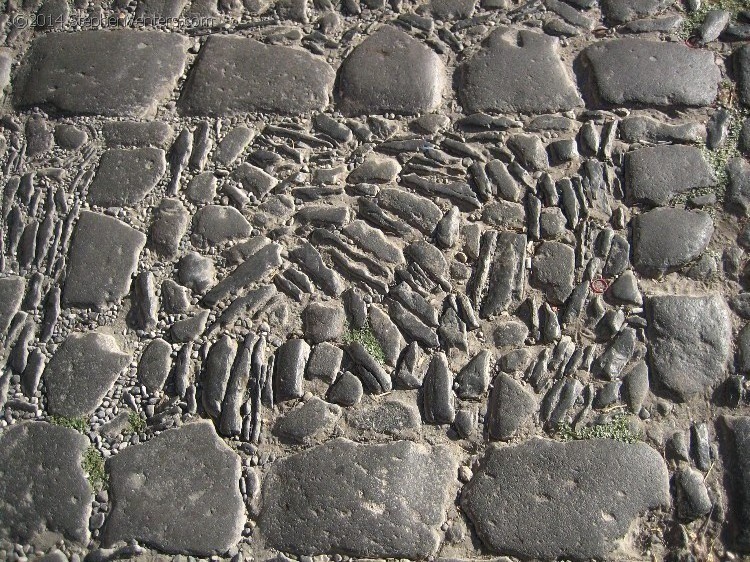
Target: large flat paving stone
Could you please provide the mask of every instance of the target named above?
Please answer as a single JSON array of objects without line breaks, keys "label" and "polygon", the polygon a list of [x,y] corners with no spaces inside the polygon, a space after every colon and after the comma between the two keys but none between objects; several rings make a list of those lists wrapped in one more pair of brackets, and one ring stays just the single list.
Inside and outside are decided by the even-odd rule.
[{"label": "large flat paving stone", "polygon": [[109,304],[119,302],[129,291],[132,276],[136,270],[139,256],[146,242],[145,235],[113,217],[89,211],[82,211],[76,227],[69,256],[68,270],[63,293],[63,303],[67,306],[104,308]]},{"label": "large flat paving stone", "polygon": [[682,401],[713,387],[726,376],[726,366],[730,355],[731,329],[729,309],[720,295],[698,296],[664,295],[651,297],[647,304],[651,373],[651,378]]},{"label": "large flat paving stone", "polygon": [[637,216],[633,222],[633,262],[636,270],[644,276],[655,278],[679,269],[699,257],[708,246],[714,231],[713,220],[708,213],[701,211],[691,211],[673,208],[657,208]]},{"label": "large flat paving stone", "polygon": [[209,556],[214,553],[225,553],[239,541],[246,517],[239,485],[241,470],[240,458],[217,435],[211,421],[198,421],[163,433],[146,443],[130,447],[107,460],[106,468],[110,478],[109,494],[112,508],[102,535],[103,544],[134,540],[165,552]]},{"label": "large flat paving stone", "polygon": [[107,150],[102,156],[96,174],[88,191],[88,197],[91,203],[104,207],[112,207],[131,206],[141,202],[156,185],[166,171],[166,160],[164,150],[149,147],[132,149],[115,149]]},{"label": "large flat paving stone", "polygon": [[710,50],[692,49],[682,44],[627,38],[596,43],[586,48],[581,55],[589,67],[591,82],[596,91],[595,96],[597,102],[611,105],[664,106],[706,106],[711,104],[716,97],[721,76],[720,70],[714,61],[714,55]]},{"label": "large flat paving stone", "polygon": [[625,171],[626,187],[630,200],[635,203],[648,203],[654,205],[664,205],[669,203],[674,196],[694,189],[710,187],[717,182],[712,170],[697,147],[678,145],[663,145],[636,150],[627,154],[625,162]]},{"label": "large flat paving stone", "polygon": [[155,114],[157,105],[171,94],[184,70],[188,40],[178,34],[152,31],[118,30],[94,30],[72,33],[55,33],[43,35],[35,39],[15,79],[14,102],[19,109],[34,106],[48,107],[63,113],[115,116],[144,117]]},{"label": "large flat paving stone", "polygon": [[572,558],[579,560],[604,557],[614,549],[616,541],[626,534],[633,519],[649,509],[669,506],[670,500],[668,471],[663,459],[656,451],[644,443],[628,444],[613,440],[599,439],[567,442],[533,439],[520,445],[490,448],[481,469],[463,489],[461,503],[483,543],[494,552],[526,558],[551,559]]},{"label": "large flat paving stone", "polygon": [[359,557],[401,558],[422,559],[435,554],[441,542],[440,528],[451,500],[457,465],[445,449],[429,447],[405,441],[397,441],[386,444],[357,444],[344,439],[337,439],[275,462],[264,479],[262,506],[258,525],[267,545],[282,551],[300,554],[339,553]]},{"label": "large flat paving stone", "polygon": [[299,114],[326,107],[333,89],[334,71],[324,60],[300,49],[276,45],[266,45],[250,38],[219,36],[211,36],[203,46],[183,88],[179,106],[184,113],[195,115],[227,115],[257,112],[266,112],[286,114]]},{"label": "large flat paving stone", "polygon": [[338,91],[340,98],[339,108],[350,114],[394,113],[403,114],[413,114],[431,110],[439,104],[446,84],[446,73],[443,62],[429,47],[402,31],[390,26],[384,26],[357,46],[343,62],[341,66]]},{"label": "large flat paving stone", "polygon": [[94,412],[130,360],[130,356],[122,352],[113,336],[95,332],[90,332],[83,334],[72,334],[61,344],[45,367],[43,374],[47,391],[48,409],[51,414],[72,417],[88,415]]},{"label": "large flat paving stone", "polygon": [[72,429],[41,422],[23,422],[7,428],[0,436],[0,533],[0,537],[14,542],[31,540],[34,536],[49,532],[58,533],[71,540],[86,544],[89,537],[88,525],[93,494],[81,464],[84,453],[89,445],[89,440],[82,434]]},{"label": "large flat paving stone", "polygon": [[551,113],[570,110],[583,104],[575,86],[558,53],[558,39],[543,34],[527,30],[515,30],[505,27],[500,27],[489,35],[481,50],[459,69],[458,90],[459,99],[466,112],[492,112]]}]

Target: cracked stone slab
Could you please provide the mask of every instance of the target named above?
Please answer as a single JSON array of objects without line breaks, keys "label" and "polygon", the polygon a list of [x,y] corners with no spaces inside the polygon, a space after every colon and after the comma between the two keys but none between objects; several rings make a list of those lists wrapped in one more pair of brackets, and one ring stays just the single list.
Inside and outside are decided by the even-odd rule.
[{"label": "cracked stone slab", "polygon": [[458,95],[463,107],[467,112],[528,113],[551,113],[571,110],[582,105],[581,99],[567,70],[558,53],[558,40],[541,33],[525,30],[515,30],[505,27],[501,27],[491,33],[479,52],[459,69]]},{"label": "cracked stone slab", "polygon": [[698,188],[712,187],[716,182],[715,176],[698,147],[678,145],[663,145],[636,150],[627,154],[625,164],[626,189],[631,200],[637,203],[645,202],[655,205],[667,205],[675,195]]},{"label": "cracked stone slab", "polygon": [[327,106],[333,89],[334,71],[323,59],[315,56],[304,50],[278,45],[266,45],[251,38],[220,36],[215,35],[208,38],[201,50],[184,87],[178,106],[184,113],[192,115],[217,115],[222,116],[255,112],[268,112],[286,114],[299,114],[314,110],[321,110]]},{"label": "cracked stone slab", "polygon": [[660,454],[645,443],[628,444],[613,440],[597,439],[566,442],[534,439],[520,445],[489,448],[480,470],[464,488],[460,504],[473,523],[482,542],[494,552],[525,558],[555,559],[562,558],[588,559],[605,557],[615,548],[617,540],[624,536],[634,518],[648,510],[670,505],[669,477],[666,465]]},{"label": "cracked stone slab", "polygon": [[218,437],[212,423],[208,421],[198,421],[164,432],[148,442],[127,448],[107,460],[106,468],[110,478],[109,494],[112,507],[102,534],[103,545],[108,546],[118,541],[136,540],[165,552],[209,556],[216,553],[223,554],[239,541],[246,517],[239,485],[241,466],[240,457]]},{"label": "cracked stone slab", "polygon": [[69,266],[62,297],[65,306],[104,308],[109,304],[118,302],[129,292],[132,276],[136,271],[139,255],[146,242],[146,236],[117,219],[109,216],[89,211],[82,211],[74,232],[69,258]]},{"label": "cracked stone slab", "polygon": [[715,63],[713,53],[707,50],[692,49],[682,44],[627,38],[596,43],[586,48],[581,55],[589,67],[590,77],[598,95],[598,101],[613,105],[631,105],[663,107],[672,105],[697,107],[710,105],[716,97],[721,76],[719,68]]},{"label": "cracked stone slab", "polygon": [[53,33],[37,36],[15,79],[14,102],[19,109],[35,106],[49,107],[62,113],[132,117],[147,117],[155,114],[157,105],[174,90],[185,66],[188,39],[175,33],[124,30],[95,30],[72,33]]},{"label": "cracked stone slab", "polygon": [[445,68],[440,58],[429,47],[402,31],[390,26],[384,26],[356,47],[341,65],[338,91],[341,109],[349,114],[382,113],[414,114],[431,110],[439,104],[447,81]]},{"label": "cracked stone slab", "polygon": [[49,412],[55,415],[74,417],[92,414],[130,360],[130,356],[122,352],[113,336],[95,332],[82,334],[76,333],[68,337],[56,351],[44,369],[43,376],[46,385]]},{"label": "cracked stone slab", "polygon": [[135,149],[112,149],[107,151],[102,155],[98,170],[88,191],[89,202],[102,207],[113,207],[132,206],[142,201],[146,196],[154,188],[166,171],[166,160],[164,151],[156,148],[139,148]]},{"label": "cracked stone slab", "polygon": [[267,545],[278,550],[310,555],[335,552],[360,557],[387,557],[421,559],[436,554],[441,542],[440,527],[445,520],[457,467],[455,462],[445,448],[434,448],[406,441],[397,441],[386,444],[359,444],[343,439],[337,439],[278,461],[272,465],[263,483],[263,496],[259,527]]},{"label": "cracked stone slab", "polygon": [[726,366],[730,355],[731,329],[729,309],[720,295],[698,296],[664,295],[650,298],[647,304],[651,373],[652,378],[683,401],[714,386],[726,376]]},{"label": "cracked stone slab", "polygon": [[89,540],[88,524],[94,495],[81,465],[84,453],[90,444],[88,438],[75,430],[42,422],[23,422],[6,429],[0,436],[0,522],[0,537],[16,542],[27,541],[47,532],[59,533],[68,539],[84,544]]}]

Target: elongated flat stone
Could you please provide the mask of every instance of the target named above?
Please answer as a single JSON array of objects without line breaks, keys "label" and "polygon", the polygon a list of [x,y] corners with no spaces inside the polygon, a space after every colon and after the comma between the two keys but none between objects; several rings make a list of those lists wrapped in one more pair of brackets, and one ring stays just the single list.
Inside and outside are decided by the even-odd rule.
[{"label": "elongated flat stone", "polygon": [[340,108],[349,114],[374,113],[388,113],[413,114],[430,110],[439,104],[447,81],[443,62],[432,50],[406,33],[391,26],[384,26],[356,47],[341,65],[339,83]]},{"label": "elongated flat stone", "polygon": [[711,51],[700,49],[693,49],[681,44],[627,38],[600,42],[589,46],[581,54],[590,67],[592,85],[596,88],[598,100],[607,104],[618,105],[667,106],[706,106],[711,104],[716,97],[721,76]]},{"label": "elongated flat stone", "polygon": [[208,421],[198,421],[163,433],[146,443],[130,447],[108,459],[106,467],[110,477],[109,491],[111,507],[102,536],[102,543],[107,546],[119,541],[134,540],[169,553],[182,553],[208,557],[215,553],[226,553],[240,539],[246,516],[239,485],[241,466],[240,457],[217,436],[212,423]]},{"label": "elongated flat stone", "polygon": [[19,109],[34,106],[51,107],[63,113],[137,117],[152,116],[156,111],[157,105],[171,93],[184,70],[188,40],[176,33],[123,30],[97,30],[68,33],[44,34],[34,40],[15,80],[14,103]]},{"label": "elongated flat stone", "polygon": [[606,438],[566,442],[534,439],[517,446],[491,447],[487,453],[481,469],[463,490],[461,506],[473,523],[482,542],[493,551],[522,558],[549,559],[573,558],[579,560],[605,557],[616,547],[615,542],[626,534],[634,518],[650,509],[670,506],[669,477],[666,465],[659,453],[644,443],[628,444]]},{"label": "elongated flat stone", "polygon": [[321,109],[328,105],[329,97],[333,89],[334,71],[324,60],[300,49],[275,45],[266,45],[250,38],[212,35],[205,43],[183,89],[179,107],[184,113],[194,115],[216,115],[221,116],[257,112],[266,112],[286,114],[298,114]]},{"label": "elongated flat stone", "polygon": [[282,551],[311,555],[336,552],[358,557],[423,559],[435,554],[442,540],[440,527],[445,519],[457,467],[447,450],[399,440],[388,444],[359,444],[343,439],[337,439],[274,463],[264,480],[259,527],[267,545]]},{"label": "elongated flat stone", "polygon": [[558,40],[541,33],[525,30],[518,31],[505,27],[500,27],[491,33],[479,52],[459,69],[458,94],[464,110],[468,112],[525,113],[551,113],[570,110],[583,104],[569,74],[558,55]]},{"label": "elongated flat stone", "polygon": [[247,289],[254,283],[270,275],[273,270],[281,265],[281,248],[278,244],[270,243],[259,250],[248,258],[217,284],[204,296],[203,300],[207,305],[212,306],[231,294]]},{"label": "elongated flat stone", "polygon": [[146,242],[145,235],[113,217],[88,211],[82,211],[76,227],[70,252],[68,271],[62,297],[65,306],[104,308],[108,304],[119,302],[129,291],[132,276],[136,269],[140,253]]},{"label": "elongated flat stone", "polygon": [[6,429],[0,436],[0,537],[15,542],[25,542],[47,532],[60,533],[67,538],[85,545],[89,538],[88,522],[94,495],[81,465],[84,453],[90,444],[88,438],[75,430],[42,422],[23,422]]}]

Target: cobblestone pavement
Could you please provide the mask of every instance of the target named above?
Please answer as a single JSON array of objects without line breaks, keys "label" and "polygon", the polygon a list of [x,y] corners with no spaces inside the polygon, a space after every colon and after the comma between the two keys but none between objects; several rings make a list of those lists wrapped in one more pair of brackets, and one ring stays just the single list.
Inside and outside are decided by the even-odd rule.
[{"label": "cobblestone pavement", "polygon": [[230,560],[333,562],[361,559],[469,561],[590,560],[700,562],[741,559],[750,549],[750,263],[750,4],[743,0],[152,0],[7,0],[0,21],[0,174],[0,560],[59,562]]}]

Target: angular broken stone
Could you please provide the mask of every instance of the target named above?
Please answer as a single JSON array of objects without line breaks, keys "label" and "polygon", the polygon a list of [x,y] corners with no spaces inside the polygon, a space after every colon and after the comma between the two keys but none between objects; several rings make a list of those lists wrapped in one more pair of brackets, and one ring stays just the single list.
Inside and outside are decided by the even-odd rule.
[{"label": "angular broken stone", "polygon": [[536,413],[538,407],[536,398],[532,391],[505,373],[501,373],[494,379],[488,405],[487,422],[488,435],[491,439],[507,441],[515,436],[519,429],[531,423],[533,414]]},{"label": "angular broken stone", "polygon": [[633,265],[640,274],[650,277],[658,277],[681,268],[699,257],[708,246],[714,231],[713,221],[708,213],[701,211],[693,211],[671,208],[658,208],[637,216],[633,222]]},{"label": "angular broken stone", "polygon": [[251,255],[218,283],[203,297],[203,302],[209,306],[213,306],[227,296],[246,290],[253,284],[269,276],[277,268],[281,265],[280,246],[274,243],[270,243]]},{"label": "angular broken stone", "polygon": [[234,207],[218,205],[208,205],[198,210],[193,216],[192,224],[193,226],[191,238],[194,244],[203,247],[210,245],[218,245],[230,241],[242,239],[250,236],[252,229],[246,218]]},{"label": "angular broken stone", "polygon": [[464,488],[460,504],[472,522],[482,542],[492,551],[521,558],[548,559],[570,558],[577,559],[605,558],[616,546],[616,542],[627,533],[633,520],[648,510],[670,506],[669,476],[665,462],[656,451],[644,443],[628,444],[608,439],[595,439],[565,442],[534,439],[520,445],[489,448],[480,470]]},{"label": "angular broken stone", "polygon": [[451,424],[455,417],[455,399],[453,389],[453,374],[450,370],[445,353],[436,353],[432,357],[423,382],[423,399],[425,420],[429,423],[438,424]]},{"label": "angular broken stone", "polygon": [[172,258],[177,254],[180,242],[186,231],[189,223],[189,214],[186,208],[178,199],[170,198],[163,198],[159,206],[149,232],[149,246],[155,250],[158,254],[168,259]]},{"label": "angular broken stone", "polygon": [[324,303],[310,303],[305,309],[302,316],[303,320],[305,338],[316,344],[327,341],[333,341],[339,339],[343,334],[346,317],[343,307],[340,302]]},{"label": "angular broken stone", "polygon": [[459,69],[458,95],[465,112],[522,113],[552,113],[571,110],[582,104],[570,74],[563,64],[558,53],[558,40],[538,32],[500,27],[491,33],[483,45],[481,50]]},{"label": "angular broken stone", "polygon": [[62,297],[65,306],[104,308],[108,304],[119,302],[129,291],[132,276],[136,269],[139,256],[146,241],[145,235],[113,217],[89,211],[82,211],[74,232],[67,275]]},{"label": "angular broken stone", "polygon": [[575,267],[575,257],[573,248],[564,243],[549,241],[545,241],[539,247],[533,259],[531,277],[532,284],[544,290],[548,299],[554,304],[560,305],[564,303],[573,290]]},{"label": "angular broken stone", "polygon": [[101,158],[99,166],[88,191],[88,198],[91,203],[103,207],[114,207],[133,206],[142,201],[153,189],[166,171],[166,159],[164,150],[153,148],[137,148],[135,149],[111,149],[104,152]]},{"label": "angular broken stone", "polygon": [[224,554],[239,541],[246,517],[244,504],[240,490],[241,463],[238,455],[218,437],[211,421],[198,421],[162,433],[146,443],[129,447],[107,460],[106,468],[109,475],[109,493],[111,509],[102,533],[102,544],[108,546],[119,541],[136,541],[165,552],[189,554],[204,557],[217,553]]},{"label": "angular broken stone", "polygon": [[72,334],[63,342],[46,365],[43,375],[47,391],[48,409],[51,414],[69,417],[85,416],[94,412],[130,360],[130,355],[122,352],[113,336],[95,332]]},{"label": "angular broken stone", "polygon": [[672,145],[663,145],[636,150],[627,154],[625,162],[625,173],[627,193],[632,202],[639,203],[644,202],[655,205],[667,205],[675,195],[698,188],[712,187],[716,182],[714,174],[698,148],[692,146]]},{"label": "angular broken stone", "polygon": [[[263,482],[262,503],[258,525],[266,545],[282,551],[311,555],[336,552],[356,557],[423,559],[435,554],[442,541],[441,525],[445,520],[457,469],[456,462],[446,450],[405,441],[397,441],[386,444],[359,444],[343,439],[337,439],[273,463]],[[430,475],[422,479],[414,475]]]},{"label": "angular broken stone", "polygon": [[83,456],[89,445],[88,438],[75,430],[42,422],[21,422],[6,429],[0,436],[0,519],[3,523],[0,527],[0,537],[15,543],[27,543],[36,538],[44,540],[43,535],[47,533],[59,533],[70,540],[86,545],[89,539],[89,521],[93,492],[82,467]]},{"label": "angular broken stone", "polygon": [[276,422],[272,431],[284,442],[295,444],[309,444],[315,440],[323,439],[331,433],[341,415],[341,407],[328,403],[317,397],[313,397],[299,406],[292,409]]},{"label": "angular broken stone", "polygon": [[493,356],[489,350],[482,350],[465,365],[459,372],[456,378],[457,387],[456,392],[460,399],[478,399],[484,394],[489,386],[492,366],[493,362]]},{"label": "angular broken stone", "polygon": [[596,95],[601,102],[614,105],[665,106],[706,106],[711,104],[716,97],[721,75],[712,53],[707,50],[690,48],[680,43],[625,38],[599,42],[585,48],[581,55],[590,67],[591,79],[596,91]]},{"label": "angular broken stone", "polygon": [[267,45],[250,38],[212,35],[204,44],[184,86],[178,106],[184,113],[192,115],[214,115],[221,116],[257,112],[266,112],[286,114],[298,114],[322,109],[327,105],[333,89],[334,71],[325,61],[302,49],[276,45]]},{"label": "angular broken stone", "polygon": [[50,106],[63,113],[93,115],[139,117],[153,116],[159,103],[171,94],[184,70],[188,40],[179,34],[156,31],[138,31],[125,29],[43,34],[35,39],[15,79],[14,102],[17,107]]},{"label": "angular broken stone", "polygon": [[340,98],[339,108],[348,114],[379,113],[415,114],[429,111],[440,103],[447,81],[446,73],[443,62],[429,47],[393,26],[383,26],[354,49],[342,63],[339,73],[338,94]]},{"label": "angular broken stone", "polygon": [[731,329],[729,309],[720,295],[697,296],[665,295],[651,297],[648,302],[648,335],[652,379],[683,401],[692,396],[704,392],[719,383],[726,375],[725,368],[730,355]]}]

